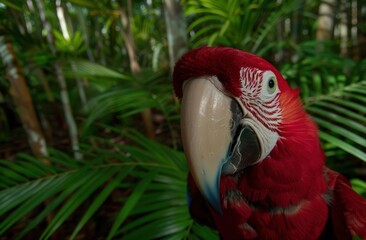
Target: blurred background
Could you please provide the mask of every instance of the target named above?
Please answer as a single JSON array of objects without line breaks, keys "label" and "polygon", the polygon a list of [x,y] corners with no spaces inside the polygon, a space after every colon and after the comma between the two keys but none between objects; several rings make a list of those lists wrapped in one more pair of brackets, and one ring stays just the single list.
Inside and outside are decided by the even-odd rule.
[{"label": "blurred background", "polygon": [[355,190],[366,196],[366,2],[362,0],[279,0],[275,1],[255,0],[133,0],[0,0],[0,239],[219,239],[215,232],[194,222],[188,213],[186,195],[187,168],[180,139],[179,116],[179,102],[172,92],[171,75],[174,64],[182,54],[193,48],[205,45],[214,46],[229,46],[254,53],[266,59],[279,69],[292,87],[300,87],[303,104],[320,129],[319,133],[327,159],[327,165],[347,176]]}]

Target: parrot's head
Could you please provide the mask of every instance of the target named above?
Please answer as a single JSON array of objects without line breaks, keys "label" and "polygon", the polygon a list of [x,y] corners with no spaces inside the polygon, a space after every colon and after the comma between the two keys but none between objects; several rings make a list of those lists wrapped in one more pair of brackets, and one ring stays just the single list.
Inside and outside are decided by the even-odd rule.
[{"label": "parrot's head", "polygon": [[182,99],[181,120],[182,139],[191,174],[199,190],[216,210],[220,212],[220,205],[219,188],[221,175],[235,175],[247,168],[265,161],[277,152],[276,148],[281,145],[281,141],[291,136],[293,128],[299,131],[306,131],[306,114],[298,98],[298,91],[291,89],[281,74],[269,62],[255,55],[235,49],[224,47],[202,47],[191,51],[183,56],[176,64],[173,75],[174,90],[178,98]]}]

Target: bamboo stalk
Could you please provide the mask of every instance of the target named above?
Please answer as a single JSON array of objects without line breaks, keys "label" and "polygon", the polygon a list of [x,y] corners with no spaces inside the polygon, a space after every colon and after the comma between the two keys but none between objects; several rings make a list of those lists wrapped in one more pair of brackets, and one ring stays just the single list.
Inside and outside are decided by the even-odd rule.
[{"label": "bamboo stalk", "polygon": [[[77,128],[76,122],[74,118],[70,104],[67,86],[63,73],[61,64],[58,59],[54,63],[54,67],[56,75],[57,80],[60,88],[60,92],[61,100],[67,125],[68,125],[69,135],[71,141],[72,149],[74,153],[74,156],[77,160],[83,158],[80,152]],[[46,15],[44,3],[42,0],[35,0],[38,8],[42,24],[47,34],[47,39],[48,45],[53,55],[56,55],[56,50],[54,38],[53,34],[51,30],[51,25]]]},{"label": "bamboo stalk", "polygon": [[[59,20],[62,32],[64,39],[69,40],[70,40],[70,32],[72,36],[73,34],[73,29],[71,25],[66,21],[66,19],[70,18],[66,16],[64,7],[62,4],[61,0],[56,0],[56,6],[57,16]],[[84,87],[80,78],[76,78],[77,87],[79,95],[81,102],[82,108],[85,109],[87,100],[86,101],[86,96],[85,92]],[[78,70],[77,69],[75,63],[72,59],[70,62],[71,68],[74,71]]]},{"label": "bamboo stalk", "polygon": [[167,27],[167,34],[169,55],[170,67],[172,73],[175,64],[180,57],[188,50],[187,46],[186,25],[182,7],[179,0],[164,0],[165,20]]},{"label": "bamboo stalk", "polygon": [[[139,64],[136,51],[132,30],[131,26],[132,16],[132,4],[131,0],[127,0],[127,14],[122,0],[119,0],[118,3],[120,7],[119,9],[122,27],[123,27],[120,32],[123,39],[129,56],[130,64],[130,69],[133,75],[137,75],[141,70],[140,64]],[[142,116],[145,128],[147,132],[147,136],[151,139],[155,139],[155,130],[152,117],[152,113],[150,107],[142,112]]]},{"label": "bamboo stalk", "polygon": [[335,13],[334,15],[336,5],[336,1],[334,0],[326,0],[322,1],[319,7],[318,24],[318,26],[316,35],[316,39],[319,40],[328,40],[332,38],[333,37],[334,17]]},{"label": "bamboo stalk", "polygon": [[39,121],[36,115],[33,103],[28,87],[26,83],[20,66],[14,51],[12,44],[6,40],[4,36],[0,32],[0,56],[2,59],[6,68],[7,77],[11,86],[11,90],[10,91],[16,104],[18,112],[24,128],[26,132],[30,146],[34,154],[41,159],[44,163],[49,164],[49,161],[46,159],[48,155],[47,144],[40,126]]}]

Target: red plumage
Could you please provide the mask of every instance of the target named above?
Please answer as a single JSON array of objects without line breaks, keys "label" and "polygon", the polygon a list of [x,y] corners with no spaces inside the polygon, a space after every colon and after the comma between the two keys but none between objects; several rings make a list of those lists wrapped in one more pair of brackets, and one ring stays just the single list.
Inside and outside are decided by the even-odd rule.
[{"label": "red plumage", "polygon": [[192,199],[190,209],[192,216],[200,222],[218,230],[221,236],[226,239],[350,239],[352,235],[358,235],[366,240],[366,201],[354,192],[344,177],[324,166],[325,157],[320,145],[316,126],[306,113],[298,97],[298,90],[292,90],[279,72],[268,62],[252,54],[229,48],[211,48],[203,47],[192,51],[181,58],[176,65],[173,76],[175,93],[180,99],[183,94],[182,90],[184,82],[189,79],[205,76],[217,76],[227,94],[237,98],[241,93],[239,75],[240,69],[244,67],[251,67],[261,70],[271,70],[276,76],[281,93],[279,100],[282,120],[277,131],[280,137],[275,146],[267,157],[259,163],[249,167],[234,176],[221,176],[220,189],[220,195],[222,214],[217,213],[205,200],[190,176],[188,182]]}]

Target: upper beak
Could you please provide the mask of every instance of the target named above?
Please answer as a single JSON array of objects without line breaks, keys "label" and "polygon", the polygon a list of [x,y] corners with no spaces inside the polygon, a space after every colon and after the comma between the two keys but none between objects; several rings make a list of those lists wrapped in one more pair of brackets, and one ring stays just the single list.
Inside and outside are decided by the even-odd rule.
[{"label": "upper beak", "polygon": [[215,77],[209,78],[203,77],[187,81],[184,86],[181,113],[181,121],[182,139],[185,152],[188,161],[191,174],[199,190],[214,209],[221,214],[220,193],[219,195],[220,178],[221,174],[234,174],[239,170],[251,165],[259,159],[260,147],[255,133],[251,128],[239,122],[243,119],[243,114],[237,102],[232,98],[226,95],[216,86],[219,82]]}]

